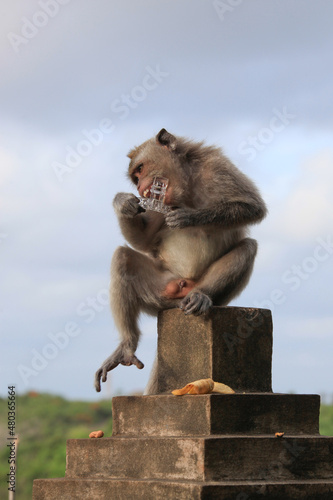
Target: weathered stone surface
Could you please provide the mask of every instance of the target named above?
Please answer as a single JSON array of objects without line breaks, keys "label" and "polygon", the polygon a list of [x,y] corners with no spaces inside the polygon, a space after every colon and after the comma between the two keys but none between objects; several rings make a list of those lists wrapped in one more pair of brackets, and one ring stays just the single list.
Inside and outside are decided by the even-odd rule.
[{"label": "weathered stone surface", "polygon": [[158,500],[162,499],[179,500],[282,500],[333,500],[333,480],[327,481],[307,481],[303,480],[281,483],[268,481],[267,483],[250,481],[227,483],[174,482],[169,481],[114,480],[91,478],[85,479],[60,479],[34,480],[33,500],[107,500],[111,499],[124,500]]},{"label": "weathered stone surface", "polygon": [[132,438],[114,437],[100,440],[90,440],[80,439],[67,441],[67,458],[66,477],[75,477],[93,476],[119,478],[123,477],[141,479],[175,479],[202,480],[204,476],[204,440],[196,438],[191,439],[185,438]]},{"label": "weathered stone surface", "polygon": [[59,479],[35,480],[33,490],[33,499],[36,500],[132,500],[158,500],[162,499],[183,500],[201,500],[201,486],[193,483],[182,483],[163,481],[121,480],[108,480],[95,478],[87,479]]},{"label": "weathered stone surface", "polygon": [[235,391],[260,392],[271,392],[272,326],[271,311],[264,309],[229,307],[213,307],[209,314],[198,317],[187,316],[181,311],[176,309],[159,312],[158,323],[158,393],[169,392],[175,388],[181,387],[192,381],[203,378],[211,378],[215,381],[230,385]]},{"label": "weathered stone surface", "polygon": [[333,463],[332,459],[333,437],[285,437],[281,438],[262,436],[248,437],[244,436],[217,436],[219,437],[175,438],[170,437],[164,438],[149,437],[143,438],[117,437],[98,440],[68,440],[67,445],[67,477],[85,477],[89,476],[117,478],[176,480],[201,481],[274,480],[284,481],[300,479],[333,479]]},{"label": "weathered stone surface", "polygon": [[122,396],[113,398],[112,402],[113,424],[113,435],[142,436],[205,436],[217,434],[274,434],[281,431],[287,434],[315,434],[319,432],[319,417],[320,397],[316,395],[299,395],[264,393],[251,394],[224,395],[216,394],[177,397],[172,395],[140,396]]},{"label": "weathered stone surface", "polygon": [[[113,499],[154,500],[158,499],[199,500],[333,500],[333,438],[318,436],[319,396],[272,394],[271,389],[272,327],[270,310],[226,307],[214,309],[204,317],[187,317],[179,310],[164,311],[159,317],[158,353],[160,366],[158,375],[159,395],[140,397],[117,397],[113,401],[114,434],[113,438],[68,440],[66,479],[34,480],[33,500],[88,500]],[[239,393],[230,395],[217,394],[179,397],[163,394],[197,379],[209,377],[230,386]],[[284,438],[275,438],[275,432],[285,432]]]}]

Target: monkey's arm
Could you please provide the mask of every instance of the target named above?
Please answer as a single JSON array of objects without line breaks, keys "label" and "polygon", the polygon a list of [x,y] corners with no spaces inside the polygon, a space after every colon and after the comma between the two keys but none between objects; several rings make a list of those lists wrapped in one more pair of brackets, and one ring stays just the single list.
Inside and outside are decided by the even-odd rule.
[{"label": "monkey's arm", "polygon": [[164,223],[164,218],[162,214],[152,213],[143,213],[138,201],[139,201],[135,195],[126,193],[119,193],[114,197],[113,205],[118,218],[120,228],[123,235],[128,242],[135,248],[146,253],[151,249],[152,243],[157,232]]},{"label": "monkey's arm", "polygon": [[210,224],[220,224],[225,228],[234,227],[260,222],[265,216],[267,212],[266,206],[262,200],[258,199],[257,200],[239,201],[234,201],[221,203],[209,208],[194,208],[184,207],[173,210],[166,214],[165,220],[168,227],[173,228],[181,228],[189,226],[194,226]]}]

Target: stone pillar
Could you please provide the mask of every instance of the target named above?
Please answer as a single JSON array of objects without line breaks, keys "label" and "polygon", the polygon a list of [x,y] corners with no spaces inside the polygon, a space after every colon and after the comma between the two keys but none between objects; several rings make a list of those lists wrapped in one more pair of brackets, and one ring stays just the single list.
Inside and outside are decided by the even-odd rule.
[{"label": "stone pillar", "polygon": [[230,386],[237,392],[271,392],[272,330],[272,323],[271,312],[266,309],[231,307],[213,307],[209,313],[200,317],[188,316],[178,309],[173,309],[160,312],[158,318],[158,393],[164,393],[183,386],[192,381],[204,378],[211,378],[217,382],[221,382]]},{"label": "stone pillar", "polygon": [[[181,310],[167,310],[160,314],[158,322],[159,391],[169,393],[149,396],[119,396],[112,399],[113,433],[112,438],[94,439],[70,439],[67,444],[66,478],[34,480],[33,500],[57,500],[61,498],[76,500],[107,499],[128,500],[153,500],[162,498],[168,500],[201,500],[205,499],[242,500],[252,499],[289,500],[333,500],[333,437],[318,436],[320,396],[277,394],[271,392],[272,325],[270,310],[229,307],[215,307],[209,314],[199,317],[186,317]],[[228,384],[240,394],[216,394],[173,396],[170,391],[193,380],[207,377]]]}]

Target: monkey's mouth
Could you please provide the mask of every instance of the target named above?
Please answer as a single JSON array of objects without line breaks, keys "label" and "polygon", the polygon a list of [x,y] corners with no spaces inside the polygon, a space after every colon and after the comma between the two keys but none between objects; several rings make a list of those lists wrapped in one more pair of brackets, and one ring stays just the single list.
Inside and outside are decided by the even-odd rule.
[{"label": "monkey's mouth", "polygon": [[149,181],[142,186],[140,186],[138,190],[141,197],[146,198],[157,200],[164,203],[165,201],[166,190],[168,186],[168,179],[161,177],[155,176],[153,182]]},{"label": "monkey's mouth", "polygon": [[145,189],[143,193],[143,197],[148,198],[150,197],[150,189],[152,187],[150,187],[146,189]]},{"label": "monkey's mouth", "polygon": [[150,198],[151,193],[151,189],[152,185],[151,183],[147,188],[143,190],[142,195],[145,198]]}]

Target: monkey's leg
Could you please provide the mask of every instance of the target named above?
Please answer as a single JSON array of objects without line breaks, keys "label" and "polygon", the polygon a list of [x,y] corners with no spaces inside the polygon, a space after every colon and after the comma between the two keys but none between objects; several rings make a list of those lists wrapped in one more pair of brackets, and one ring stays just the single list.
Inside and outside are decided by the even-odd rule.
[{"label": "monkey's leg", "polygon": [[220,305],[226,305],[242,291],[247,284],[252,273],[255,258],[257,251],[257,242],[249,237],[242,240],[226,254],[211,265],[199,281],[194,289],[181,302],[180,308],[184,310],[185,314],[192,314],[199,315],[211,308],[213,304]]},{"label": "monkey's leg", "polygon": [[120,343],[116,350],[105,360],[95,375],[95,389],[100,393],[100,379],[105,382],[107,378],[107,372],[115,368],[120,364],[127,366],[134,365],[141,369],[145,366],[134,354],[138,345],[140,334],[138,326],[138,317],[141,310],[150,314],[156,314],[158,310],[168,307],[176,307],[178,304],[170,305],[167,300],[160,295],[167,283],[174,276],[158,267],[154,260],[127,247],[120,247],[114,253],[111,266],[110,302],[115,324],[120,334]]}]

